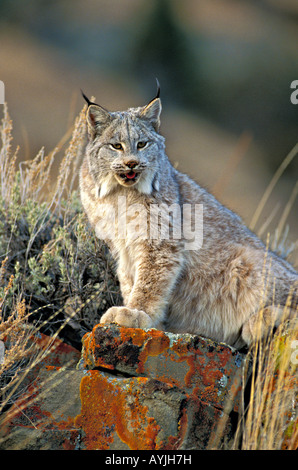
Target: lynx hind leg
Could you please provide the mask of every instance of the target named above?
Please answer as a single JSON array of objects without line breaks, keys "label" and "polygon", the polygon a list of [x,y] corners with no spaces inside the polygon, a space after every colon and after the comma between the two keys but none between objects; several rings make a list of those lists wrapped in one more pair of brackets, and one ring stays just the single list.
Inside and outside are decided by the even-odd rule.
[{"label": "lynx hind leg", "polygon": [[244,324],[242,330],[242,338],[247,345],[249,346],[254,342],[263,338],[264,338],[270,334],[275,326],[277,326],[283,321],[290,319],[297,318],[297,310],[280,306],[280,307],[272,305],[259,311],[251,316]]},{"label": "lynx hind leg", "polygon": [[149,315],[148,315],[143,311],[135,309],[131,309],[126,307],[111,307],[101,318],[100,323],[105,324],[116,323],[121,326],[129,328],[149,328],[153,326],[153,322]]}]

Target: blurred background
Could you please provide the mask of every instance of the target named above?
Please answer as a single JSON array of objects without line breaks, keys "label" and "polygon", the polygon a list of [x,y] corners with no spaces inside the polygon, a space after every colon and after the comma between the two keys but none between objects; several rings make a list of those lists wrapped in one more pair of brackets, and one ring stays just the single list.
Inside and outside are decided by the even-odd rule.
[{"label": "blurred background", "polygon": [[[186,172],[202,185],[212,192],[226,205],[240,214],[246,223],[250,223],[259,202],[275,171],[298,141],[298,106],[291,103],[291,82],[298,79],[298,0],[136,0],[0,0],[0,79],[5,83],[5,96],[14,125],[14,147],[20,145],[19,159],[32,159],[43,145],[49,153],[66,134],[84,103],[79,89],[110,110],[123,110],[129,107],[145,105],[156,93],[155,76],[160,81],[163,106],[162,131],[166,138],[168,156],[180,171]],[[286,205],[293,195],[298,169],[298,157],[287,168],[275,189],[258,222],[259,229],[271,217],[268,229],[272,231],[277,226]],[[292,206],[288,221],[290,225],[290,240],[298,239],[297,202]]]}]

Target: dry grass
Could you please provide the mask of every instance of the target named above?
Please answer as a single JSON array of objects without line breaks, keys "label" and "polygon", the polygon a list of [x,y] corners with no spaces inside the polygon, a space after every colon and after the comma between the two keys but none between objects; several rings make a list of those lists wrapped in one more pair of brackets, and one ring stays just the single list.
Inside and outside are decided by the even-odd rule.
[{"label": "dry grass", "polygon": [[[289,308],[286,304],[283,314],[283,320],[276,333],[272,327],[266,339],[262,338],[262,308],[260,312],[259,333],[246,358],[252,362],[250,395],[246,404],[243,398],[243,407],[241,421],[238,428],[234,446],[246,450],[277,450],[281,449],[294,450],[298,449],[298,306],[296,310],[296,318],[288,321]],[[267,243],[270,248],[286,258],[297,249],[298,240],[292,244],[287,243],[288,228],[285,224],[298,192],[298,182],[296,182],[288,202],[285,207],[273,236],[267,235]],[[251,223],[251,229],[255,227],[259,217],[275,186],[279,179],[298,153],[298,143],[287,156],[275,173],[258,206]],[[259,236],[263,235],[266,229],[266,222],[259,231]],[[290,305],[291,298],[289,294],[288,304]],[[241,435],[241,445],[239,443]]]},{"label": "dry grass", "polygon": [[[278,450],[282,449],[293,450],[298,449],[298,377],[297,373],[298,355],[298,327],[297,320],[290,322],[284,321],[280,326],[275,334],[271,331],[266,340],[259,337],[247,355],[247,360],[251,360],[250,392],[249,396],[243,399],[243,407],[241,419],[239,423],[233,447],[245,450]],[[260,312],[260,320],[262,320],[262,312]]]},{"label": "dry grass", "polygon": [[261,309],[259,327],[256,340],[247,353],[244,366],[234,381],[235,392],[240,384],[246,384],[242,388],[242,396],[241,405],[238,415],[238,422],[234,436],[229,442],[225,437],[225,431],[233,405],[235,397],[231,396],[226,402],[223,413],[215,432],[211,437],[208,445],[208,449],[257,450],[298,450],[298,319],[286,320],[288,316],[287,306],[285,307],[283,320],[277,330],[272,327],[265,339],[262,334],[263,317]]},{"label": "dry grass", "polygon": [[[6,318],[2,316],[3,309],[8,295],[13,283],[13,275],[11,275],[8,283],[4,288],[3,295],[0,299],[0,338],[1,350],[0,365],[1,389],[0,412],[6,405],[11,403],[17,397],[10,392],[14,388],[19,376],[20,371],[27,363],[30,355],[28,343],[30,337],[33,329],[28,326],[28,311],[27,313],[24,299],[18,299]],[[1,263],[0,276],[0,282],[4,275],[7,258]]]}]

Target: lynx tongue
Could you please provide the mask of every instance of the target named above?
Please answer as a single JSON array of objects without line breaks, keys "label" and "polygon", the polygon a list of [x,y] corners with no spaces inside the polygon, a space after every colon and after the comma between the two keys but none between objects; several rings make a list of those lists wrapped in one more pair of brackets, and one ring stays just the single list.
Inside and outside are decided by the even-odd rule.
[{"label": "lynx tongue", "polygon": [[136,174],[135,172],[131,171],[125,175],[128,179],[132,179],[135,178]]}]

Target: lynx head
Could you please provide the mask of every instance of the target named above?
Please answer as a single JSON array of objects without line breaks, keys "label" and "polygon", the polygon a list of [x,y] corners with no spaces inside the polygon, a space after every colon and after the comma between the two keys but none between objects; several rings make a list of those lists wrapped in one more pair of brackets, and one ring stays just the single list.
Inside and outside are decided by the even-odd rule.
[{"label": "lynx head", "polygon": [[145,106],[137,108],[131,108],[126,111],[116,112],[110,112],[101,106],[90,101],[83,95],[88,104],[87,117],[89,140],[87,155],[90,172],[98,189],[98,197],[104,197],[121,185],[128,189],[133,188],[144,194],[150,194],[155,190],[159,190],[159,174],[162,167],[161,159],[164,154],[164,139],[159,133],[161,106],[158,89],[157,96]]}]

